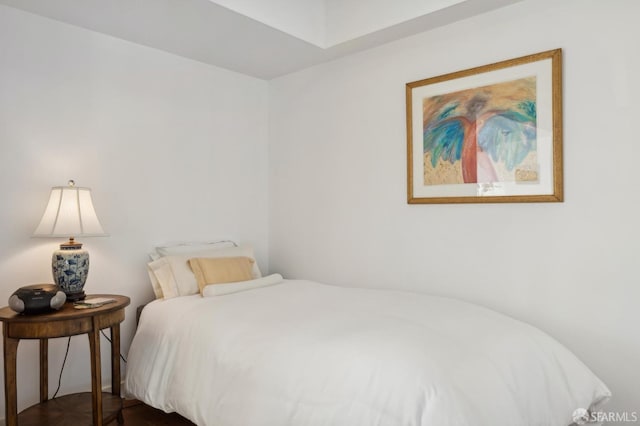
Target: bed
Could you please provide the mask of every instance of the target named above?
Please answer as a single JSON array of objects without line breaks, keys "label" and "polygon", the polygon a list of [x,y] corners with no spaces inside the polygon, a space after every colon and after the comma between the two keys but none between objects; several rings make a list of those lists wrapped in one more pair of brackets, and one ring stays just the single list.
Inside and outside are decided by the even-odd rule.
[{"label": "bed", "polygon": [[276,275],[241,282],[204,287],[218,291],[158,299],[145,306],[129,352],[125,384],[125,394],[167,412],[176,412],[201,426],[311,426],[320,425],[377,426],[389,425],[470,426],[566,426],[573,423],[576,409],[598,409],[611,395],[606,386],[566,348],[536,328],[482,307],[452,299],[411,292],[339,287],[306,280],[286,280]]}]

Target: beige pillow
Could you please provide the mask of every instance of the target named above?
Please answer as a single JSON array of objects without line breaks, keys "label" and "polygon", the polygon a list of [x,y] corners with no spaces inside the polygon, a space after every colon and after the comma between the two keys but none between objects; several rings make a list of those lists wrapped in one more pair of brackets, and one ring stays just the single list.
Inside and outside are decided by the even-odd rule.
[{"label": "beige pillow", "polygon": [[193,258],[189,259],[189,264],[195,276],[201,294],[206,285],[236,282],[251,280],[253,278],[252,273],[254,260],[248,257],[229,257],[207,258]]}]

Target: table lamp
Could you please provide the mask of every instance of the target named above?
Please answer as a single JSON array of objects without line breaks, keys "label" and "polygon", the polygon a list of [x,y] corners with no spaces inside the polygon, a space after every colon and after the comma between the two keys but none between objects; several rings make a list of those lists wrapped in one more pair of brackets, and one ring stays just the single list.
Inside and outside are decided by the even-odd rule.
[{"label": "table lamp", "polygon": [[75,237],[106,236],[97,216],[92,201],[91,190],[87,188],[76,187],[74,181],[70,180],[67,187],[52,187],[50,197],[40,223],[32,236],[39,237],[69,237],[69,242],[60,244],[60,248],[53,253],[52,260],[52,269],[54,281],[66,295],[68,301],[76,301],[86,298],[83,290],[89,270],[89,253],[82,249],[82,243],[75,241]]}]

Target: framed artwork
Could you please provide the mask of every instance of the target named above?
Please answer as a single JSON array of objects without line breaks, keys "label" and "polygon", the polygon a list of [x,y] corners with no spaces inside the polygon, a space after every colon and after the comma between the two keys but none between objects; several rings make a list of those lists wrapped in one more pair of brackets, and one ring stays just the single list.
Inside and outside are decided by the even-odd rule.
[{"label": "framed artwork", "polygon": [[406,84],[407,158],[408,204],[443,203],[550,202],[563,202],[562,142],[562,50],[557,49],[408,83]]}]

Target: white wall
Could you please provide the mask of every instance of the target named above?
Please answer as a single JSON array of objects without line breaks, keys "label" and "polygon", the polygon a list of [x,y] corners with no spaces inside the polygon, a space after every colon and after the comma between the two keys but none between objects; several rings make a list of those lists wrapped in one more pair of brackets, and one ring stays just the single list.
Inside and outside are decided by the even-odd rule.
[{"label": "white wall", "polygon": [[[258,80],[0,6],[0,301],[5,301],[16,288],[28,284],[51,281],[50,256],[61,240],[30,238],[45,207],[51,186],[65,185],[68,179],[92,188],[95,207],[110,237],[81,239],[91,254],[91,269],[86,287],[88,293],[118,293],[132,297],[122,329],[122,350],[126,355],[134,328],[135,307],[153,298],[145,270],[146,253],[157,244],[179,240],[197,240],[227,237],[255,243],[259,263],[267,270],[267,82]],[[87,337],[73,337],[60,394],[91,389]],[[27,341],[20,343],[18,366],[19,409],[38,402],[37,343]],[[50,343],[50,391],[55,390],[66,341],[60,338]],[[103,340],[103,380],[109,384],[108,343]],[[0,398],[0,413],[4,414],[4,400]]]},{"label": "white wall", "polygon": [[[343,285],[402,288],[456,297],[485,305],[539,327],[569,347],[609,385],[614,395],[609,410],[640,412],[640,286],[636,264],[640,248],[640,192],[637,188],[639,141],[636,124],[640,113],[640,52],[638,48],[640,3],[633,0],[600,1],[592,0],[528,0],[512,6],[274,80],[270,85],[270,269],[291,278],[306,278]],[[405,83],[554,48],[564,50],[564,168],[566,201],[562,203],[461,205],[406,205]]]}]

